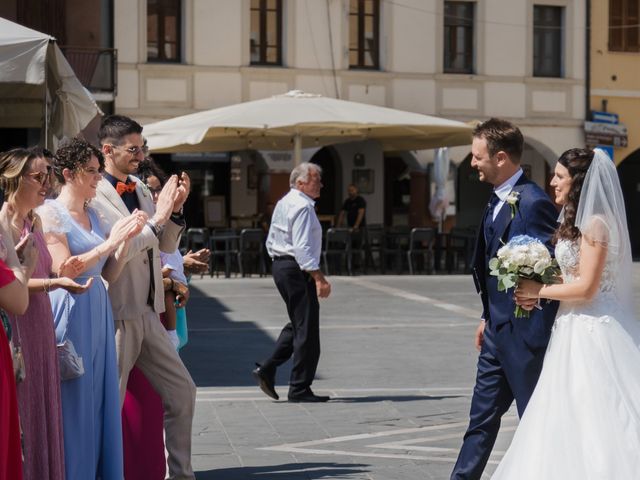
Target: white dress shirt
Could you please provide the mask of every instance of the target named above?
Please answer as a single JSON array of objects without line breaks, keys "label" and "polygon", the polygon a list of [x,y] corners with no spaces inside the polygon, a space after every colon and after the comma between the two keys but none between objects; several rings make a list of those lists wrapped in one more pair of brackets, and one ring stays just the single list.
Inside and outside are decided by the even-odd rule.
[{"label": "white dress shirt", "polygon": [[271,223],[266,243],[267,251],[271,258],[283,256],[294,256],[302,271],[308,271],[319,270],[322,239],[322,229],[314,209],[315,201],[299,190],[292,188],[276,205],[272,216]]},{"label": "white dress shirt", "polygon": [[494,189],[494,193],[496,194],[499,199],[499,201],[495,208],[494,208],[492,220],[495,220],[506,200],[511,191],[523,173],[523,169],[519,169],[515,174],[502,184]]},{"label": "white dress shirt", "polygon": [[187,286],[187,279],[184,273],[184,269],[183,264],[184,262],[183,257],[178,249],[172,253],[167,253],[160,251],[161,264],[164,269],[165,267],[170,269],[169,277]]}]

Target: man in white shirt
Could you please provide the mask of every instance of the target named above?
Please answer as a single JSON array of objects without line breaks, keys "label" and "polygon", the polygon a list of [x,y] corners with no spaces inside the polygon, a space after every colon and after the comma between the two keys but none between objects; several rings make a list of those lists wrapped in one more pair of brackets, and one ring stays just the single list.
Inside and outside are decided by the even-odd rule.
[{"label": "man in white shirt", "polygon": [[310,387],[315,375],[320,353],[319,326],[319,306],[318,299],[330,296],[331,286],[320,270],[320,260],[322,237],[321,226],[314,209],[315,199],[320,197],[322,168],[312,163],[304,163],[294,168],[290,176],[290,191],[277,204],[274,211],[266,244],[267,250],[273,261],[272,269],[274,281],[287,307],[289,322],[282,330],[272,355],[253,371],[253,375],[263,392],[275,400],[279,398],[274,388],[276,368],[293,356],[293,360],[288,397],[289,402],[326,402],[330,397],[314,395]]}]

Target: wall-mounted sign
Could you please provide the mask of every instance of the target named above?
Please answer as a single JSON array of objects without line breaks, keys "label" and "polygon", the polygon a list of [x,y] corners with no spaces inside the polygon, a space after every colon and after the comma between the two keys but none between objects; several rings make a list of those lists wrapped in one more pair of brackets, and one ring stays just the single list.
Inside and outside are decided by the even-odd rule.
[{"label": "wall-mounted sign", "polygon": [[615,147],[628,147],[628,140],[627,127],[623,124],[612,124],[586,121],[584,125],[585,137],[586,144],[590,147],[594,147],[598,145],[607,145]]},{"label": "wall-mounted sign", "polygon": [[592,121],[598,123],[619,124],[619,118],[618,114],[613,113],[609,112],[597,111],[592,111],[591,113]]}]

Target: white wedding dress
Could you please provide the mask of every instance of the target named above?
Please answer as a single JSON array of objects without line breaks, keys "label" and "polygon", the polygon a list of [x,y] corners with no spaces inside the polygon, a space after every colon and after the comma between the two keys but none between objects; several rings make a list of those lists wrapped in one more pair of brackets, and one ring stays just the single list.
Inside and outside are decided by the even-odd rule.
[{"label": "white wedding dress", "polygon": [[[625,300],[629,285],[620,282],[622,271],[627,267],[613,251],[609,251],[597,295],[589,302],[562,302],[553,329],[540,378],[507,452],[492,477],[496,480],[621,480],[640,479],[640,324],[632,312],[631,303]],[[579,243],[561,239],[556,246],[556,256],[566,283],[577,278],[579,262]]]}]

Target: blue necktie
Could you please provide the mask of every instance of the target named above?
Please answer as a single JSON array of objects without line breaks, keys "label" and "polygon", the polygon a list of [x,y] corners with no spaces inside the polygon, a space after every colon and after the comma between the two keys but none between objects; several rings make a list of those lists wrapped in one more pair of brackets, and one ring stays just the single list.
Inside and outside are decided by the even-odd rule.
[{"label": "blue necktie", "polygon": [[493,192],[490,198],[487,206],[485,219],[484,222],[484,227],[485,243],[493,236],[493,217],[495,208],[499,202],[499,197]]}]

